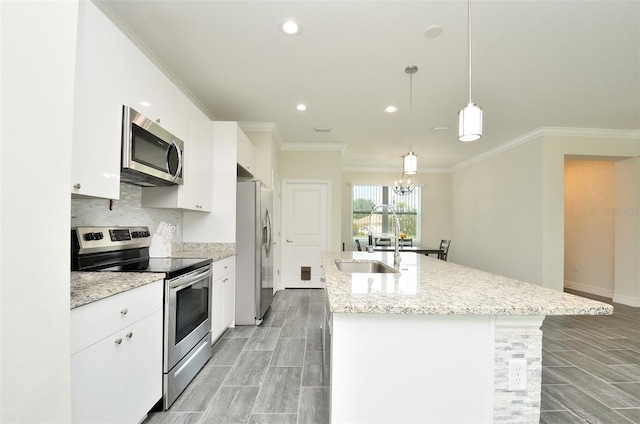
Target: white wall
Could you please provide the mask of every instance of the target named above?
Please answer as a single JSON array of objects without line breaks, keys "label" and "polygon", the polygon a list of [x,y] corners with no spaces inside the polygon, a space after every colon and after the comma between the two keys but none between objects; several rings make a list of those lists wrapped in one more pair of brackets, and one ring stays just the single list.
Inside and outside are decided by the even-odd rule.
[{"label": "white wall", "polygon": [[[511,146],[502,146],[500,151],[479,161],[464,165],[454,171],[452,177],[452,240],[457,246],[450,260],[464,265],[481,268],[491,272],[552,288],[562,291],[564,283],[564,157],[584,159],[590,157],[617,159],[637,156],[637,132],[629,131],[565,129],[543,129],[524,136]],[[634,243],[640,233],[637,228],[634,232]]]},{"label": "white wall", "polygon": [[464,265],[538,284],[541,282],[541,275],[542,177],[541,161],[542,147],[540,139],[535,139],[480,162],[453,172],[452,177],[452,247],[448,260]]},{"label": "white wall", "polygon": [[[417,173],[414,178],[415,184],[422,186],[421,205],[422,214],[420,223],[421,229],[420,245],[430,247],[438,247],[441,239],[449,239],[451,235],[451,173]],[[345,250],[355,250],[352,234],[351,218],[352,208],[352,185],[357,184],[392,185],[398,174],[386,172],[342,172],[342,183],[342,240],[345,244]],[[452,245],[451,252],[455,250],[456,246]]]},{"label": "white wall", "polygon": [[640,223],[639,214],[640,184],[639,178],[640,158],[636,157],[616,162],[615,167],[616,187],[615,191],[616,207],[614,211],[615,217],[615,280],[613,300],[620,303],[640,307],[640,251],[639,247],[640,239]]},{"label": "white wall", "polygon": [[1,244],[0,269],[1,283],[0,312],[0,361],[1,377],[0,422],[70,422],[70,354],[69,293],[70,269],[69,231],[71,147],[78,1],[38,2],[1,1],[0,5],[2,50],[2,109],[0,187],[1,216],[0,221]]},{"label": "white wall", "polygon": [[615,226],[615,161],[597,161],[565,160],[564,220],[565,234],[564,241],[565,245],[564,268],[565,287],[612,298],[614,290]]}]

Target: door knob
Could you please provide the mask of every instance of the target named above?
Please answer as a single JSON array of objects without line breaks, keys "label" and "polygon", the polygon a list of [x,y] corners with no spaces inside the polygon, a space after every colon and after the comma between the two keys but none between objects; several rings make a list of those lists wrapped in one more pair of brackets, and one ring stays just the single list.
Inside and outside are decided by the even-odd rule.
[{"label": "door knob", "polygon": [[287,243],[293,243],[293,240],[287,239],[286,238]]}]

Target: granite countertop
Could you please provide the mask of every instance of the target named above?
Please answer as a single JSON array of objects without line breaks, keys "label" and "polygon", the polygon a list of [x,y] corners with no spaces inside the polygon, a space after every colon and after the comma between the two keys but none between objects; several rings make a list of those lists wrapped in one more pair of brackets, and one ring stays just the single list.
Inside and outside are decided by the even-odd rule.
[{"label": "granite countertop", "polygon": [[[153,282],[164,279],[164,273],[114,272],[71,272],[71,286],[70,307],[73,309]],[[235,243],[174,243],[172,246],[171,257],[184,258],[200,258],[211,259],[215,262],[222,259],[235,255]]]},{"label": "granite countertop", "polygon": [[71,272],[71,290],[70,307],[72,309],[148,284],[160,280],[164,279],[165,274],[161,273],[117,272]]},{"label": "granite countertop", "polygon": [[346,260],[377,260],[393,266],[393,253],[383,252],[323,252],[322,259],[327,293],[331,312],[336,313],[417,314],[440,315],[608,315],[614,313],[611,305],[498,275],[413,253],[401,253],[400,273],[382,274],[350,274],[339,271],[334,263],[335,259]]}]

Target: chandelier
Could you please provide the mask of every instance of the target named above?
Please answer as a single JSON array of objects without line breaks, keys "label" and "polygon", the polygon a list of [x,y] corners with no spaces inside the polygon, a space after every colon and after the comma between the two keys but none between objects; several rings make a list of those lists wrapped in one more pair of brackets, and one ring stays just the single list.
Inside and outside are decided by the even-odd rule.
[{"label": "chandelier", "polygon": [[413,181],[410,177],[405,177],[405,174],[403,173],[401,178],[396,178],[392,188],[394,193],[401,196],[410,194],[414,189],[415,185]]}]

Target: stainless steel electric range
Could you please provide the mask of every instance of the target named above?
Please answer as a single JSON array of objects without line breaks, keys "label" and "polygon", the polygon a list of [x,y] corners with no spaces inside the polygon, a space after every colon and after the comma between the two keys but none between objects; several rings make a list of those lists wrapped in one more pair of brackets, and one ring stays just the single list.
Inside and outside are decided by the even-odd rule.
[{"label": "stainless steel electric range", "polygon": [[147,227],[76,227],[71,230],[71,270],[77,271],[114,272],[155,272],[165,274],[164,295],[163,404],[164,410],[168,409],[209,359],[211,355],[211,321],[209,303],[212,278],[212,259],[194,258],[149,258],[149,248],[152,236]]}]

